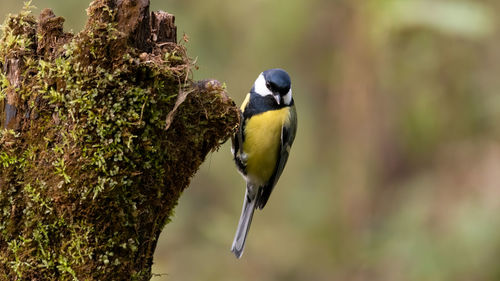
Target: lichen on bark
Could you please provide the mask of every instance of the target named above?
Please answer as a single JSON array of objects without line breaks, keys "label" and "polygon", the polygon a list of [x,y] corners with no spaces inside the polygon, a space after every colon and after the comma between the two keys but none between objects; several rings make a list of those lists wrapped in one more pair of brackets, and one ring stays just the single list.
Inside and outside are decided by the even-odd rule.
[{"label": "lichen on bark", "polygon": [[149,0],[95,0],[88,9],[89,19],[84,30],[75,35],[63,31],[63,19],[44,9],[37,20],[26,7],[19,15],[10,15],[4,23],[0,49],[0,280],[150,280],[154,249],[160,233],[170,217],[179,197],[206,156],[230,136],[239,122],[238,111],[220,83],[214,80],[194,82],[190,75],[193,64],[182,45],[176,44],[176,30],[173,16],[164,12],[149,12]]}]

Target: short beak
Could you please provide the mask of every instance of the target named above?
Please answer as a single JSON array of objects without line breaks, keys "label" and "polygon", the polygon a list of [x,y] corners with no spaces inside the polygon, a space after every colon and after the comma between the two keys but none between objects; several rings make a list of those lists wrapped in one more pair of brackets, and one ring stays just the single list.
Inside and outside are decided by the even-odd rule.
[{"label": "short beak", "polygon": [[279,94],[277,95],[273,95],[273,96],[275,99],[278,105],[280,105],[280,95]]}]

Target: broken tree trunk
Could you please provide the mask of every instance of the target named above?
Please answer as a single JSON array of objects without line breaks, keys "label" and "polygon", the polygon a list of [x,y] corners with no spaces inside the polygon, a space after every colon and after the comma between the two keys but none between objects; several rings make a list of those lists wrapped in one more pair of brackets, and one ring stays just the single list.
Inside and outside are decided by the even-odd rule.
[{"label": "broken tree trunk", "polygon": [[189,75],[192,64],[182,46],[176,44],[176,29],[173,16],[164,12],[149,12],[149,0],[95,0],[88,9],[89,19],[83,31],[75,35],[63,32],[63,18],[57,17],[49,10],[43,10],[37,21],[26,7],[20,14],[7,18],[0,47],[0,280],[149,280],[156,242],[180,195],[207,154],[216,148],[231,135],[238,123],[238,110],[217,81],[192,82]]}]

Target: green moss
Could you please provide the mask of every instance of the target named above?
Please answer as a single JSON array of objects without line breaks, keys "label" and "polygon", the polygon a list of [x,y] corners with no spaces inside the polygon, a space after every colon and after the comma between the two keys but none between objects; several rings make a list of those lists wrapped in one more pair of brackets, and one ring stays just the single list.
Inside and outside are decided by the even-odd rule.
[{"label": "green moss", "polygon": [[[214,149],[231,134],[238,122],[237,111],[232,101],[225,96],[223,87],[217,84],[195,83],[188,78],[192,65],[183,47],[173,44],[156,47],[146,56],[127,46],[127,39],[110,24],[98,21],[89,23],[86,29],[65,44],[53,46],[53,53],[38,55],[34,42],[40,39],[33,28],[35,19],[25,11],[19,15],[10,16],[3,28],[4,32],[0,42],[0,66],[6,64],[9,58],[23,58],[21,86],[14,91],[17,96],[16,107],[24,116],[16,130],[0,129],[0,271],[0,275],[23,280],[120,280],[120,275],[135,280],[148,280],[156,241],[163,227],[167,223],[180,195],[208,152]],[[14,90],[4,72],[0,78],[0,104]],[[179,93],[188,93],[186,99],[176,110],[173,121],[166,130],[167,116],[178,100]],[[0,111],[3,117],[3,105]]]}]

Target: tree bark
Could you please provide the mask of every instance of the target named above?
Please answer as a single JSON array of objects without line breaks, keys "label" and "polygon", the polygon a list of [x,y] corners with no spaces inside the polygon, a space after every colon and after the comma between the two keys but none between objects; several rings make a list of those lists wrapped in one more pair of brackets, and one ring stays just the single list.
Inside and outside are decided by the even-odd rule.
[{"label": "tree bark", "polygon": [[0,47],[0,280],[149,280],[156,242],[163,228],[167,223],[180,195],[208,153],[214,150],[233,133],[239,121],[238,110],[219,82],[212,80],[195,82],[190,79],[192,64],[183,47],[177,44],[174,16],[162,11],[149,13],[149,0],[95,0],[88,9],[89,19],[83,31],[75,35],[63,31],[63,18],[55,16],[51,10],[43,10],[37,21],[27,9],[7,20]]}]

